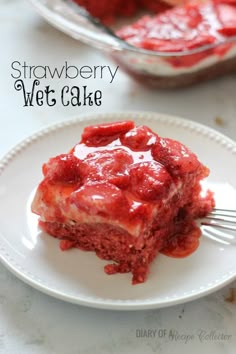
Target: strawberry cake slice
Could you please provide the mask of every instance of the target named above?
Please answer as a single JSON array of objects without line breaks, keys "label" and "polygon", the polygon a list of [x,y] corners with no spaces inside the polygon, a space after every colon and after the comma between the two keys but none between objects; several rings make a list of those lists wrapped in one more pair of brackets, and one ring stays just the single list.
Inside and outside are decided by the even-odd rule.
[{"label": "strawberry cake slice", "polygon": [[43,165],[44,178],[38,187],[32,205],[32,211],[40,216],[39,225],[45,232],[61,240],[59,245],[63,251],[73,247],[88,251],[94,251],[102,260],[112,261],[105,265],[105,272],[109,274],[131,272],[133,276],[132,284],[145,282],[150,264],[159,252],[174,257],[183,257],[192,253],[198,246],[201,233],[194,220],[205,215],[212,210],[214,203],[213,194],[209,191],[203,195],[200,181],[209,175],[209,171],[187,147],[177,141],[159,136],[146,126],[135,126],[134,121],[121,121],[113,123],[90,126],[85,128],[80,142],[67,153],[52,158]]}]

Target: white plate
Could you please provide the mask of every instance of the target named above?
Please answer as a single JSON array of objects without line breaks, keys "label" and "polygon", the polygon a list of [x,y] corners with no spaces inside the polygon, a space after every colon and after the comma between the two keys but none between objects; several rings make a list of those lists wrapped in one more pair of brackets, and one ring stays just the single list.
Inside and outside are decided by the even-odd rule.
[{"label": "white plate", "polygon": [[151,272],[146,283],[134,286],[131,285],[131,274],[120,274],[109,276],[103,272],[103,268],[106,263],[95,256],[95,254],[74,249],[66,252],[61,252],[59,248],[59,241],[41,232],[37,226],[37,217],[30,212],[30,206],[33,194],[38,183],[42,179],[41,166],[50,157],[67,151],[80,140],[82,129],[87,125],[99,122],[133,119],[139,124],[145,124],[149,126],[162,136],[166,136],[179,140],[189,146],[211,170],[211,174],[208,180],[211,188],[215,190],[218,207],[236,207],[236,143],[211,129],[190,121],[153,113],[116,113],[109,114],[85,116],[49,127],[28,138],[10,152],[3,160],[0,165],[0,259],[13,273],[27,283],[47,294],[63,300],[87,306],[111,309],[125,309],[129,310],[154,308],[168,306],[192,300],[200,297],[218,289],[236,278],[236,245],[219,243],[203,236],[198,250],[191,256],[181,259],[175,259],[159,255],[151,266]]}]

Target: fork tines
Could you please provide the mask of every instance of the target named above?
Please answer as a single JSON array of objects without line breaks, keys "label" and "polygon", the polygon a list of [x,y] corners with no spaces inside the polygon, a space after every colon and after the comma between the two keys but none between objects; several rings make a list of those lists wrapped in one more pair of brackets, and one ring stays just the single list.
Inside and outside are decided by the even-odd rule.
[{"label": "fork tines", "polygon": [[201,225],[214,227],[226,229],[227,230],[236,231],[236,210],[221,209],[215,208],[212,212],[202,219],[201,224]]}]

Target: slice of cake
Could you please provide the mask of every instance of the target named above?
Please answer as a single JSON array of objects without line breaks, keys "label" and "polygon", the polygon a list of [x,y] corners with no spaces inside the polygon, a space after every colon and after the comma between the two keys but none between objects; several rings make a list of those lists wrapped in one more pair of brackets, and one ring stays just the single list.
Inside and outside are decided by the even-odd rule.
[{"label": "slice of cake", "polygon": [[40,216],[39,225],[47,233],[61,240],[60,247],[64,250],[74,247],[88,251],[94,251],[100,258],[113,262],[105,265],[105,272],[109,274],[131,272],[133,276],[133,284],[144,282],[149,271],[149,266],[159,252],[175,257],[182,257],[191,254],[198,246],[201,232],[194,222],[195,218],[205,216],[214,206],[213,195],[208,191],[203,197],[200,181],[208,175],[209,171],[187,147],[172,139],[160,137],[146,126],[135,126],[133,121],[122,121],[114,123],[90,126],[84,129],[80,142],[67,153],[52,158],[43,165],[44,178],[38,187],[32,205],[32,211]]}]

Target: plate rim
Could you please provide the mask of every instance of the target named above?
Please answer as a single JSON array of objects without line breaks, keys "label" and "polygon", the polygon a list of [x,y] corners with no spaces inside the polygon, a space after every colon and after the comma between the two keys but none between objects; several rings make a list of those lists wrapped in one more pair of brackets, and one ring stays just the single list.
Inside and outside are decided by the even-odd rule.
[{"label": "plate rim", "polygon": [[[233,153],[236,153],[236,142],[227,136],[208,126],[188,119],[163,113],[148,111],[113,111],[101,113],[91,113],[79,114],[75,117],[52,123],[45,126],[33,132],[10,149],[0,160],[0,179],[2,174],[14,158],[26,148],[38,140],[39,138],[62,129],[84,122],[92,120],[102,121],[112,119],[112,121],[140,118],[145,117],[145,124],[148,120],[165,123],[193,131],[209,137],[222,145]],[[68,302],[88,307],[112,310],[143,310],[166,307],[189,302],[207,295],[216,291],[225,286],[236,279],[236,271],[228,272],[219,280],[219,279],[210,287],[199,291],[191,295],[188,294],[179,298],[168,298],[157,303],[156,299],[136,300],[127,300],[95,298],[88,296],[85,298],[66,294],[52,287],[50,288],[40,281],[30,278],[25,271],[20,265],[12,264],[5,254],[4,257],[4,250],[0,242],[0,262],[12,273],[25,283],[42,292],[55,298]]]}]

